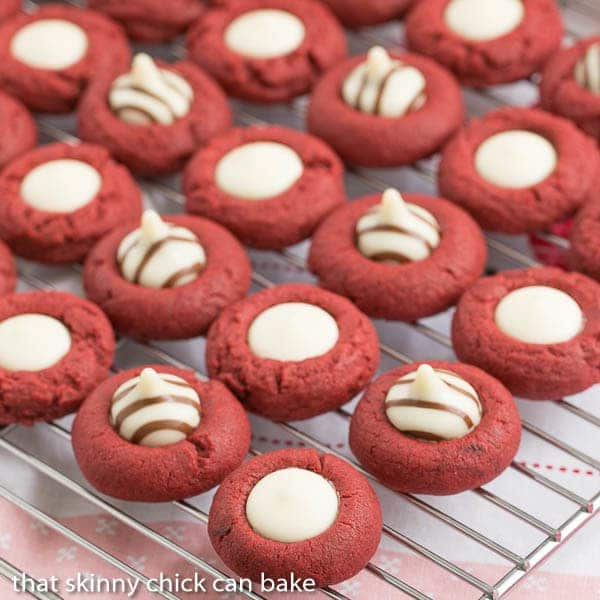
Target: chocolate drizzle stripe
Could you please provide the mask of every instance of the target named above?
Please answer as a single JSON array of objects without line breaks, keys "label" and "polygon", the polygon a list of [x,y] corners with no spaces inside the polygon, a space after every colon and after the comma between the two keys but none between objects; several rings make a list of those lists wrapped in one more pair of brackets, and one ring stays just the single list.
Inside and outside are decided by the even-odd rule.
[{"label": "chocolate drizzle stripe", "polygon": [[172,287],[182,278],[186,276],[200,273],[205,267],[205,263],[198,262],[194,264],[189,267],[183,268],[178,271],[174,274],[163,284],[162,288],[168,288]]},{"label": "chocolate drizzle stripe", "polygon": [[[131,384],[117,394],[113,396],[112,402],[115,403],[123,398],[128,394],[139,384],[139,380]],[[184,381],[176,381],[168,379],[161,377],[162,381],[168,384],[178,386],[187,389],[193,389],[191,385]]]},{"label": "chocolate drizzle stripe", "polygon": [[420,431],[416,431],[409,430],[401,432],[406,436],[422,440],[436,442],[446,441],[446,438],[437,435],[430,432]]},{"label": "chocolate drizzle stripe", "polygon": [[159,420],[147,424],[137,430],[134,434],[130,441],[135,444],[139,444],[145,437],[157,431],[163,430],[178,431],[187,436],[194,432],[195,428],[188,424],[177,420]]},{"label": "chocolate drizzle stripe", "polygon": [[114,417],[115,427],[119,429],[125,419],[138,411],[150,406],[167,403],[171,403],[192,406],[198,410],[199,403],[193,399],[182,396],[162,395],[157,397],[147,398],[142,398],[125,407]]},{"label": "chocolate drizzle stripe", "polygon": [[381,252],[370,255],[368,258],[374,261],[381,262],[393,262],[401,264],[412,262],[410,258],[402,254],[389,251],[391,252]]},{"label": "chocolate drizzle stripe", "polygon": [[430,252],[435,248],[430,242],[417,232],[413,232],[405,228],[394,225],[377,225],[361,231],[358,235],[361,236],[370,233],[396,233],[408,236],[416,239],[422,242]]},{"label": "chocolate drizzle stripe", "polygon": [[467,427],[471,428],[474,424],[470,416],[458,408],[445,404],[412,399],[398,399],[386,401],[386,408],[403,407],[412,407],[428,409],[450,413],[462,419]]}]

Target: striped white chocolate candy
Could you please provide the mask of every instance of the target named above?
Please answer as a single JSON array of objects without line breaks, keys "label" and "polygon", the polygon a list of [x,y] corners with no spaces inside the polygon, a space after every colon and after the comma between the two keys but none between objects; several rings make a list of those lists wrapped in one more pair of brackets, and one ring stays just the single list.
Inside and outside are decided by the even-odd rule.
[{"label": "striped white chocolate candy", "polygon": [[399,264],[426,259],[440,243],[440,226],[431,213],[419,206],[405,202],[399,192],[393,189],[387,189],[382,196],[382,202],[371,209],[356,224],[356,241],[358,249],[363,255],[372,260]]},{"label": "striped white chocolate candy", "polygon": [[392,59],[384,48],[377,46],[368,51],[366,60],[353,69],[344,82],[342,88],[342,96],[348,105],[362,112],[390,118],[399,118],[422,107],[426,101],[426,80],[421,71],[412,66],[405,65],[401,61]]},{"label": "striped white chocolate candy", "polygon": [[587,47],[585,54],[580,59],[577,63],[575,69],[575,78],[579,84],[593,93],[600,95],[600,41]]},{"label": "striped white chocolate candy", "polygon": [[424,364],[414,371],[397,380],[388,392],[385,402],[386,415],[391,423],[404,434],[423,440],[438,441],[462,438],[471,431],[481,422],[482,408],[477,392],[469,383],[454,373]]},{"label": "striped white chocolate candy", "polygon": [[139,445],[154,447],[170,445],[187,438],[197,427],[200,421],[200,400],[195,390],[183,379],[174,375],[158,373],[153,368],[145,368],[140,375],[123,383],[114,393],[111,408],[111,423],[119,435],[126,440]]},{"label": "striped white chocolate candy", "polygon": [[147,210],[143,213],[141,228],[132,231],[121,241],[117,253],[117,260],[123,277],[129,281],[149,288],[167,288],[180,286],[195,280],[206,265],[206,254],[196,235],[188,229],[164,222],[154,210]]},{"label": "striped white chocolate candy", "polygon": [[119,77],[113,82],[109,95],[109,105],[120,119],[128,123],[139,125],[159,124],[170,125],[188,113],[194,97],[193,89],[184,78],[172,71],[164,69],[159,69],[149,55],[141,53],[136,55],[133,60],[131,71]]}]

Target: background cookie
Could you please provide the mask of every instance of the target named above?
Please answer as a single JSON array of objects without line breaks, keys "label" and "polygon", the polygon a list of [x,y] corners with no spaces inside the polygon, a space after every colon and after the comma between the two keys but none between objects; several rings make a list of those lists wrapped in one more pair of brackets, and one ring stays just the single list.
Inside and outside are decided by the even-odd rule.
[{"label": "background cookie", "polygon": [[399,17],[413,4],[414,0],[324,0],[326,4],[330,7],[343,24],[349,27],[358,27],[383,23]]},{"label": "background cookie", "polygon": [[0,242],[0,296],[15,291],[17,274],[13,258],[9,248],[4,243]]},{"label": "background cookie", "polygon": [[582,272],[595,279],[600,281],[600,199],[594,198],[583,206],[577,214],[569,236],[570,246],[567,258],[570,267]]},{"label": "background cookie", "polygon": [[21,102],[11,96],[0,91],[0,169],[16,157],[31,149],[36,145],[37,137],[37,128],[34,120],[29,112]]}]

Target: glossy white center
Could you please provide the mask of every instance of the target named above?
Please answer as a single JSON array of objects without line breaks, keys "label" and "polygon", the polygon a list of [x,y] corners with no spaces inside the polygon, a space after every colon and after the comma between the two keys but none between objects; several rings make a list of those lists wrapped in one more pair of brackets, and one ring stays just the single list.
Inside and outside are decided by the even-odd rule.
[{"label": "glossy white center", "polygon": [[252,528],[262,537],[280,542],[289,543],[299,542],[316,537],[331,527],[337,518],[339,503],[338,495],[332,483],[317,473],[304,469],[293,467],[274,471],[260,480],[251,491],[246,502],[246,516]]},{"label": "glossy white center", "polygon": [[258,357],[282,361],[301,361],[323,355],[330,351],[337,343],[339,336],[339,330],[335,319],[327,312],[321,308],[312,304],[297,302],[277,304],[265,310],[254,319],[248,331],[248,343],[252,352]]},{"label": "glossy white center", "polygon": [[11,54],[18,60],[32,67],[49,70],[60,70],[65,69],[79,62],[87,52],[88,46],[88,38],[84,30],[72,22],[60,19],[43,19],[31,23],[18,30],[11,39],[10,46]]},{"label": "glossy white center", "polygon": [[518,189],[531,187],[541,182],[549,176],[555,169],[558,161],[558,155],[553,145],[545,138],[533,132],[522,130],[510,130],[493,135],[483,142],[475,152],[475,162],[476,170],[482,178],[500,187]]},{"label": "glossy white center", "polygon": [[471,41],[484,41],[498,38],[507,34],[517,28],[524,18],[525,10],[522,0],[451,0],[447,5],[444,16],[446,25],[458,35]]},{"label": "glossy white center", "polygon": [[288,146],[280,143],[264,141],[245,144],[234,149],[227,153],[218,163],[215,172],[215,179],[219,188],[227,194],[237,197],[250,200],[259,200],[274,197],[286,191],[294,185],[302,175],[304,170],[303,163],[298,154]]},{"label": "glossy white center", "polygon": [[224,41],[230,50],[251,58],[264,59],[287,55],[299,48],[305,38],[305,28],[301,19],[286,11],[274,9],[259,9],[244,13],[232,21],[225,30]]},{"label": "glossy white center", "polygon": [[561,290],[546,286],[527,286],[513,291],[508,294],[498,303],[495,313],[495,322],[499,329],[509,336],[524,342],[534,344],[555,344],[569,341],[579,334],[583,329],[585,321],[582,311],[576,301],[569,295]]},{"label": "glossy white center", "polygon": [[71,345],[71,336],[69,331],[62,322],[52,317],[42,314],[28,313],[15,316],[0,322],[0,367],[10,371],[38,371],[51,367],[57,363],[69,352]]}]

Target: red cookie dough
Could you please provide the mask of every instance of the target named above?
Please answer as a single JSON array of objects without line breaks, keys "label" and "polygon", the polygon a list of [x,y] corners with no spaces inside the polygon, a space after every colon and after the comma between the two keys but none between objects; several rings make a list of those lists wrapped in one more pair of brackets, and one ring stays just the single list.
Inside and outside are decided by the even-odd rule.
[{"label": "red cookie dough", "polygon": [[207,256],[206,266],[195,280],[186,285],[161,289],[149,288],[129,282],[122,276],[116,261],[117,250],[123,238],[137,226],[123,226],[104,237],[92,250],[87,257],[83,274],[84,286],[87,296],[104,310],[117,330],[122,333],[139,339],[180,339],[194,337],[204,333],[210,324],[226,306],[245,296],[250,284],[250,263],[244,251],[235,238],[220,226],[202,218],[187,216],[164,217],[165,221],[191,230],[198,238]]},{"label": "red cookie dough", "polygon": [[[318,587],[339,583],[354,576],[365,566],[376,551],[381,537],[382,517],[378,498],[365,477],[346,462],[330,454],[320,454],[311,449],[286,449],[253,458],[227,477],[216,493],[209,515],[208,532],[213,546],[225,564],[237,574],[260,582],[262,573],[273,579],[284,578],[289,580],[291,573],[303,580],[313,578]],[[246,516],[246,501],[254,486],[264,477],[275,471],[292,467],[306,469],[322,476],[332,483],[339,495],[339,513],[333,525],[320,535],[300,542],[284,543],[263,537],[252,528]]]},{"label": "red cookie dough", "polygon": [[[20,99],[33,111],[65,113],[72,110],[91,79],[108,70],[123,69],[129,64],[130,52],[126,37],[120,26],[96,11],[79,9],[61,4],[46,4],[30,14],[20,14],[0,24],[0,86]],[[14,58],[10,50],[11,39],[16,32],[26,25],[42,19],[58,19],[70,21],[84,30],[87,35],[89,45],[86,53],[80,61],[63,70],[40,69],[32,67]]]},{"label": "red cookie dough", "polygon": [[562,39],[563,29],[561,14],[554,0],[522,0],[525,10],[523,21],[512,31],[495,39],[479,41],[466,39],[450,29],[445,21],[444,14],[450,0],[418,1],[406,20],[406,36],[410,49],[433,58],[454,72],[463,84],[475,86],[483,86],[516,81],[537,72],[559,47]]},{"label": "red cookie dough", "polygon": [[[323,72],[346,56],[346,43],[343,31],[335,18],[327,8],[314,0],[231,0],[208,10],[190,30],[187,37],[187,46],[190,58],[211,73],[223,86],[230,95],[257,102],[284,102],[309,91]],[[224,42],[224,33],[229,24],[241,14],[257,9],[272,9],[286,11],[301,19],[305,28],[305,37],[301,45],[290,54],[265,59],[248,57],[231,50]]]},{"label": "red cookie dough", "polygon": [[32,116],[21,102],[5,93],[0,90],[0,169],[13,159],[27,151],[35,147],[37,140],[37,130],[35,122]]},{"label": "red cookie dough", "polygon": [[241,464],[248,451],[250,443],[250,426],[244,409],[220,382],[198,380],[194,372],[161,365],[151,365],[157,372],[173,374],[186,380],[196,391],[200,399],[201,418],[198,427],[186,440],[166,446],[156,447],[137,445],[126,440],[117,433],[110,422],[110,408],[113,394],[122,383],[139,375],[144,367],[137,367],[120,373],[105,381],[90,394],[79,410],[73,426],[72,435],[73,447],[77,461],[86,478],[101,492],[123,500],[149,502],[164,502],[193,496],[205,492],[221,482],[223,478]]},{"label": "red cookie dough", "polygon": [[17,278],[16,270],[13,258],[9,248],[4,243],[0,242],[0,296],[13,292],[16,286],[16,276]]},{"label": "red cookie dough", "polygon": [[344,25],[354,28],[382,23],[398,18],[410,7],[414,0],[324,0],[326,4],[330,7]]},{"label": "red cookie dough", "polygon": [[32,292],[11,294],[0,298],[0,322],[20,314],[33,313],[47,315],[61,321],[71,334],[71,346],[69,352],[55,365],[39,371],[12,371],[0,368],[0,424],[20,423],[31,424],[35,421],[49,421],[63,416],[76,410],[88,394],[106,377],[113,358],[115,344],[113,331],[103,312],[92,303],[68,293],[44,290]]},{"label": "red cookie dough", "polygon": [[386,415],[385,400],[389,390],[399,378],[417,369],[421,363],[405,365],[387,372],[370,385],[359,403],[351,420],[350,443],[353,452],[365,468],[389,488],[406,493],[442,495],[454,494],[478,487],[498,476],[511,462],[517,451],[521,435],[521,425],[518,411],[511,394],[499,381],[477,368],[466,364],[437,361],[426,362],[434,368],[451,371],[472,385],[478,393],[483,409],[482,419],[478,426],[462,438],[435,442],[412,438],[404,434],[391,423]]},{"label": "red cookie dough", "polygon": [[[491,277],[483,278],[465,293],[460,301],[452,323],[452,339],[457,356],[462,360],[478,366],[504,383],[515,395],[534,400],[553,400],[583,391],[600,380],[600,285],[585,276],[548,267],[521,270],[505,271]],[[526,343],[503,333],[495,323],[494,318],[496,306],[504,296],[516,289],[534,285],[549,286],[566,292],[577,302],[586,320],[584,328],[579,335],[564,343],[548,344],[534,344]]]},{"label": "red cookie dough", "polygon": [[[343,167],[338,157],[320,140],[298,131],[278,126],[233,129],[212,141],[195,155],[186,168],[183,185],[186,198],[186,210],[217,221],[234,233],[245,245],[265,249],[279,249],[299,242],[310,236],[320,221],[345,199],[343,176]],[[229,152],[239,146],[250,143],[264,141],[281,143],[296,151],[303,163],[304,171],[301,177],[288,189],[279,195],[261,200],[251,200],[233,196],[219,188],[215,180],[215,170],[220,160]]]},{"label": "red cookie dough", "polygon": [[548,62],[542,74],[540,85],[540,100],[542,108],[573,121],[583,130],[600,142],[600,95],[592,92],[581,85],[575,78],[574,73],[577,63],[583,56],[589,46],[600,42],[600,35],[580,41],[569,48],[557,52]]},{"label": "red cookie dough", "polygon": [[321,286],[349,298],[363,311],[370,316],[403,321],[412,321],[444,310],[455,303],[463,292],[483,273],[486,257],[486,245],[479,227],[466,213],[445,200],[416,194],[402,194],[405,201],[423,207],[433,215],[441,226],[441,242],[427,259],[398,265],[371,260],[362,254],[356,246],[356,226],[359,219],[372,207],[381,202],[381,195],[377,194],[356,200],[338,209],[322,223],[314,235],[309,258],[309,267],[319,278]]},{"label": "red cookie dough", "polygon": [[146,42],[158,42],[170,40],[186,30],[203,12],[203,3],[199,0],[170,0],[166,2],[162,0],[112,0],[88,0],[87,6],[105,13],[121,23],[124,27],[129,37],[135,40]]},{"label": "red cookie dough", "polygon": [[[242,402],[247,409],[276,421],[307,419],[334,409],[347,402],[366,385],[378,366],[379,355],[377,334],[370,320],[347,300],[317,287],[303,284],[285,284],[261,291],[224,310],[211,327],[207,336],[206,361],[210,376],[225,383]],[[326,354],[301,361],[282,361],[257,357],[251,350],[247,340],[248,330],[255,318],[269,307],[286,302],[302,302],[316,305],[330,314],[336,321],[339,331],[339,338],[335,346]]]},{"label": "red cookie dough", "polygon": [[[90,144],[53,143],[30,151],[8,165],[0,175],[0,236],[12,249],[15,253],[28,259],[44,263],[68,263],[82,260],[99,238],[121,225],[138,221],[141,215],[142,203],[140,191],[127,169],[113,160],[104,148]],[[39,210],[25,202],[20,195],[21,182],[31,170],[44,163],[59,159],[72,159],[87,163],[97,170],[102,178],[102,186],[96,196],[87,204],[72,212],[56,213]]]},{"label": "red cookie dough", "polygon": [[[472,120],[444,148],[438,174],[438,186],[441,194],[469,211],[485,230],[516,234],[532,232],[549,227],[555,222],[569,216],[591,195],[600,165],[600,159],[594,142],[566,120],[535,109],[511,107],[492,111],[481,118]],[[545,137],[556,149],[558,156],[557,166],[547,178],[532,187],[516,189],[499,187],[480,176],[475,167],[475,154],[480,145],[488,138],[495,134],[511,130],[527,130]]]},{"label": "red cookie dough", "polygon": [[567,254],[567,259],[569,266],[588,275],[600,281],[600,197],[585,204],[577,214],[570,235],[570,248]]},{"label": "red cookie dough", "polygon": [[451,74],[428,58],[413,54],[390,52],[391,57],[420,70],[425,78],[427,99],[422,107],[399,118],[389,118],[362,112],[348,105],[342,97],[340,91],[346,78],[357,65],[365,61],[365,55],[354,57],[334,67],[318,82],[311,97],[307,118],[307,130],[327,141],[346,162],[356,165],[372,167],[388,167],[410,164],[436,152],[462,124],[464,116],[463,100],[459,86]]},{"label": "red cookie dough", "polygon": [[144,176],[153,176],[179,171],[197,148],[205,144],[214,136],[228,129],[231,123],[231,112],[226,98],[219,86],[199,68],[190,62],[167,63],[156,61],[158,66],[175,72],[184,78],[194,90],[194,99],[187,114],[170,125],[155,124],[147,125],[134,125],[121,120],[111,109],[107,101],[111,86],[116,77],[129,70],[130,66],[100,75],[89,87],[80,104],[78,111],[78,131],[82,138],[105,146],[115,158],[128,166],[134,173]]},{"label": "red cookie dough", "polygon": [[21,10],[22,0],[4,0],[0,5],[0,21],[12,16]]}]

